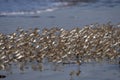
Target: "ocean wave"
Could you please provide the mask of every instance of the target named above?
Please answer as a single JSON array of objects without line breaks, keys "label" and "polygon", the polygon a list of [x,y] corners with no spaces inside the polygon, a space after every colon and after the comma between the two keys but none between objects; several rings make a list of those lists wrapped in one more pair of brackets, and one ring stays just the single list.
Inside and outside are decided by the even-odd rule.
[{"label": "ocean wave", "polygon": [[120,4],[120,0],[0,0],[0,16],[4,16],[8,15],[6,16],[21,15],[29,15],[38,14],[46,12],[50,12],[62,7],[69,6],[77,5],[81,5],[81,6],[83,5],[84,7],[87,6],[82,4],[83,3],[88,3],[86,4],[90,3],[91,4],[92,2],[92,5],[98,6],[102,7],[101,6],[113,7]]},{"label": "ocean wave", "polygon": [[9,12],[2,12],[1,11],[0,16],[8,16],[21,15],[31,15],[43,13],[47,12],[51,12],[57,9],[58,8],[50,8],[42,10],[30,11],[21,11]]},{"label": "ocean wave", "polygon": [[21,0],[0,0],[0,16],[4,16],[8,15],[6,16],[21,15],[29,15],[38,14],[46,12],[50,12],[55,10],[62,6],[67,5],[67,3],[65,2],[57,2],[50,0],[23,0],[25,1]]}]

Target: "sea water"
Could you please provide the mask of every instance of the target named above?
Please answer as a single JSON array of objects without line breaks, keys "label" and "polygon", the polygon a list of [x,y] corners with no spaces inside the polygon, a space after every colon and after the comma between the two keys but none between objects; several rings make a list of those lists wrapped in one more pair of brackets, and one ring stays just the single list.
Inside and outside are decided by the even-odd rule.
[{"label": "sea water", "polygon": [[110,21],[114,24],[118,24],[120,21],[120,0],[0,0],[0,32],[5,33],[10,33],[15,32],[18,27],[21,27],[25,29],[33,28],[37,27],[41,29],[45,28],[57,27],[69,29],[76,27],[82,27],[86,25],[89,25],[93,23],[98,23],[102,24],[106,23]]},{"label": "sea water", "polygon": [[69,6],[73,6],[74,4],[74,6],[85,7],[93,8],[94,7],[111,7],[120,6],[120,0],[0,0],[0,16],[7,16],[20,15],[39,14],[43,12],[46,12],[53,11],[61,7]]}]

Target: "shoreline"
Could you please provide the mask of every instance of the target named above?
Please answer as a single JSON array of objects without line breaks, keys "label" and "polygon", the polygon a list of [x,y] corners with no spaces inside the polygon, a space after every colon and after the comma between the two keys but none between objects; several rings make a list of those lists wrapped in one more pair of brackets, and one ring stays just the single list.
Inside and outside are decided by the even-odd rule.
[{"label": "shoreline", "polygon": [[[27,15],[19,16],[1,16],[0,19],[0,33],[4,36],[2,41],[4,42],[5,41],[4,45],[2,44],[4,43],[0,43],[0,47],[2,45],[1,49],[3,49],[3,52],[1,54],[4,54],[4,51],[6,52],[9,51],[14,53],[14,51],[18,49],[25,50],[25,53],[30,51],[31,50],[35,49],[40,46],[33,47],[34,45],[28,47],[30,47],[29,51],[26,45],[32,45],[30,44],[25,44],[22,42],[29,40],[27,41],[29,42],[36,43],[36,41],[31,38],[36,36],[33,36],[29,39],[30,36],[29,33],[32,33],[26,30],[38,28],[42,32],[43,29],[49,29],[57,27],[57,28],[65,30],[65,33],[69,32],[74,33],[74,30],[78,28],[83,29],[84,29],[84,26],[91,26],[95,23],[96,24],[97,23],[101,25],[104,24],[108,23],[109,21],[113,22],[111,24],[120,28],[120,8],[119,6],[111,7],[88,7],[80,7],[74,6],[76,7],[66,7],[53,11],[45,13],[33,15],[31,16]],[[0,70],[0,75],[6,75],[6,78],[0,78],[3,80],[11,80],[9,79],[16,80],[34,80],[32,79],[39,80],[57,80],[55,79],[64,80],[70,80],[72,79],[77,80],[81,79],[82,80],[119,80],[120,76],[120,64],[111,64],[103,62],[104,63],[83,63],[79,65],[78,66],[79,62],[73,62],[78,64],[63,64],[59,66],[53,63],[55,65],[51,65],[43,63],[44,65],[43,71],[41,71],[42,66],[39,66],[40,70],[36,70],[36,66],[37,64],[33,62],[35,64],[30,64],[30,66],[25,66],[25,68],[29,67],[27,70],[25,69],[25,72],[18,69],[19,66],[21,70],[24,70],[22,65],[15,66],[11,66],[13,67],[13,69],[9,71],[13,71],[13,73],[12,74],[4,70]],[[103,52],[107,51],[107,50],[112,52],[112,51],[107,45],[109,45],[116,41],[110,42],[110,41],[115,39],[111,38],[109,40],[109,36],[105,36],[107,40],[107,42],[104,38],[105,43],[103,47],[100,48],[104,50]],[[20,39],[19,35],[20,36],[18,33],[17,36],[19,37],[15,38],[16,29],[19,27],[24,28],[22,29],[26,31],[28,36],[22,37],[23,36],[22,34]],[[85,40],[83,37],[83,41],[88,41],[84,44],[89,45],[92,40],[89,38]],[[25,56],[21,54],[18,54],[16,58],[19,63],[21,58],[21,57]],[[80,50],[80,52],[82,48],[83,50],[82,54],[86,50],[87,46],[83,46]],[[15,44],[19,46],[17,47],[22,46],[21,48],[12,48],[15,47],[10,45]],[[111,57],[116,55],[106,54],[110,57],[109,58],[113,59],[113,57]],[[114,43],[114,48],[116,49],[119,45]],[[32,57],[28,57],[28,59],[32,59],[37,56],[30,56]],[[96,39],[92,39],[95,43],[93,44],[96,44]],[[110,32],[108,31],[110,36],[111,34],[111,30]],[[2,55],[3,60],[5,56],[3,55]],[[77,38],[75,42],[77,45]],[[71,42],[71,44],[75,44],[72,41]],[[8,40],[5,39],[6,35]],[[66,44],[61,44],[61,46],[65,45]],[[97,55],[101,54],[102,53],[97,53]],[[56,62],[61,63],[59,60]],[[91,30],[89,31],[85,31],[89,33]],[[95,33],[99,34],[99,31]],[[16,40],[14,44],[14,39],[16,39]],[[55,51],[54,51],[50,53],[55,53]],[[76,58],[80,58],[77,55]],[[46,50],[42,51],[45,53]],[[16,41],[19,40],[17,44]],[[6,44],[7,48],[5,47],[4,47]],[[9,63],[10,62],[7,58],[8,62]],[[7,61],[2,61],[6,63]],[[34,30],[31,31],[34,33]],[[63,58],[67,55],[64,55]],[[38,36],[35,38],[39,38]],[[19,43],[23,43],[19,45]],[[53,49],[57,49],[56,47]],[[71,46],[72,50],[75,50],[72,48]],[[99,49],[98,47],[98,51],[100,51]],[[100,32],[102,35],[103,33]],[[67,39],[69,40],[72,40],[71,39]],[[101,38],[100,40],[103,41]],[[99,40],[97,41],[100,43]],[[45,41],[47,42],[49,42],[50,41]],[[80,47],[82,43],[82,42],[81,42]],[[4,49],[7,49],[7,51],[5,50]],[[73,36],[72,38],[74,40]],[[8,44],[5,43],[9,42],[8,43]],[[56,42],[52,43],[55,44],[55,43]],[[115,53],[114,49],[113,51]],[[41,56],[44,57],[44,55]],[[115,30],[116,31],[119,29]],[[107,30],[106,33],[107,35]],[[26,46],[26,51],[25,49]],[[90,48],[89,51],[90,53]],[[63,51],[58,51],[61,52]]]},{"label": "shoreline", "polygon": [[106,7],[100,8],[96,8],[90,9],[86,7],[87,8],[81,7],[64,7],[66,8],[62,8],[54,11],[53,12],[49,12],[35,15],[31,16],[27,15],[29,16],[12,16],[4,17],[0,17],[0,32],[7,33],[15,32],[15,31],[18,27],[22,27],[24,29],[34,28],[37,27],[41,29],[46,28],[58,27],[59,28],[71,29],[77,27],[82,27],[86,25],[95,24],[93,23],[105,24],[110,21],[111,21],[113,25],[114,24],[120,23],[120,18],[119,13],[120,15],[119,7],[107,8]]}]

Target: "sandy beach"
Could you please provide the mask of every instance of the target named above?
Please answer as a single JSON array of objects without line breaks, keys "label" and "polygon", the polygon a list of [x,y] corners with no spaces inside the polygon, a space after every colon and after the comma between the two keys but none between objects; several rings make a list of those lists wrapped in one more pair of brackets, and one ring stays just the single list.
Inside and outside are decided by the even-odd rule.
[{"label": "sandy beach", "polygon": [[[6,34],[10,34],[16,32],[16,29],[19,27],[24,28],[22,29],[27,30],[31,28],[39,28],[40,30],[40,31],[45,28],[49,29],[53,27],[63,28],[67,30],[70,30],[74,28],[82,28],[87,25],[96,24],[94,23],[105,24],[109,22],[110,22],[114,25],[116,25],[120,24],[120,6],[108,5],[107,3],[108,6],[101,5],[101,2],[100,4],[92,5],[84,4],[87,6],[78,6],[80,5],[73,6],[69,6],[65,7],[55,8],[55,10],[51,8],[46,11],[41,12],[43,13],[29,14],[22,15],[20,14],[16,15],[12,14],[8,15],[0,15],[0,33]],[[90,62],[92,63],[84,63],[80,65],[81,66],[75,64],[61,65],[57,65],[58,68],[56,70],[56,66],[47,64],[44,65],[44,70],[42,71],[34,71],[33,69],[29,68],[22,72],[16,67],[15,66],[12,70],[11,68],[12,73],[7,72],[2,70],[0,70],[0,75],[6,75],[6,78],[0,78],[0,80],[119,80],[120,78],[120,64],[103,62],[98,63],[94,62]]]}]

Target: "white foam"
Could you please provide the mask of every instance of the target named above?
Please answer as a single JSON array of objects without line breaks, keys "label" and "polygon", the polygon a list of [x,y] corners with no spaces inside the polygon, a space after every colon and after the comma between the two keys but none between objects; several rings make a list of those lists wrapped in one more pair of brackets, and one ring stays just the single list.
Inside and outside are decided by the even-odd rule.
[{"label": "white foam", "polygon": [[14,12],[1,12],[0,15],[5,16],[10,16],[23,15],[28,15],[41,14],[42,13],[55,11],[57,8],[49,8],[47,9],[42,10],[30,11],[20,11],[16,12],[18,11]]}]

